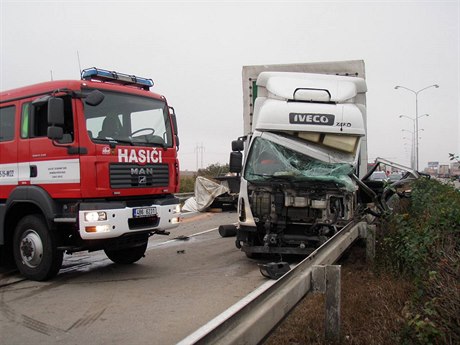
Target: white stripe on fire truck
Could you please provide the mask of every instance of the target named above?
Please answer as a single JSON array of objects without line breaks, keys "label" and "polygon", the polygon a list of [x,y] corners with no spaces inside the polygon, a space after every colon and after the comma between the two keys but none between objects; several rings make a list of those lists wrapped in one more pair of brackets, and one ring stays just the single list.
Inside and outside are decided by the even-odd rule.
[{"label": "white stripe on fire truck", "polygon": [[[0,185],[17,185],[21,182],[30,182],[30,184],[50,184],[73,183],[80,183],[80,163],[79,159],[64,159],[62,160],[50,160],[27,162],[8,164],[0,164]],[[30,166],[36,166],[37,176],[35,177],[30,177],[31,173],[31,169]]]}]

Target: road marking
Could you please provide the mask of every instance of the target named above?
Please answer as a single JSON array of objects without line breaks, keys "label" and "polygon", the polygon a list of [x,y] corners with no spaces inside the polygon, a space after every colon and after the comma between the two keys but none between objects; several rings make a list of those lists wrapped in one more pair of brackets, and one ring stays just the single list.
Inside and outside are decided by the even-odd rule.
[{"label": "road marking", "polygon": [[[183,242],[184,240],[184,238],[173,238],[175,239],[168,240],[164,242],[158,243],[153,244],[148,246],[147,250],[149,250],[153,248],[162,246],[168,244],[176,242]],[[216,227],[211,229],[202,231],[194,234],[188,235],[186,236],[190,238],[193,237],[194,237],[208,233],[214,231],[218,230],[218,227]],[[236,226],[238,224],[236,223],[232,223]]]},{"label": "road marking", "polygon": [[[175,239],[168,240],[160,243],[156,243],[148,246],[147,250],[149,250],[153,248],[162,246],[168,244],[176,242],[182,242],[185,240],[182,238],[173,238]],[[207,230],[195,234],[189,235],[186,236],[190,238],[193,237],[217,230],[219,228],[215,228]]]}]

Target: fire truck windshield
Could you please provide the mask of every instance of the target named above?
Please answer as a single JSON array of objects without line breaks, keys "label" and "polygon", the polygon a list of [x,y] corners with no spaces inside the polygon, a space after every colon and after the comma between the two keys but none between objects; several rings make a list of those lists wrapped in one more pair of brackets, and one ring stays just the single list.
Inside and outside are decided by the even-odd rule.
[{"label": "fire truck windshield", "polygon": [[167,106],[165,102],[161,100],[128,94],[112,92],[101,90],[104,94],[104,100],[99,104],[95,106],[84,103],[84,111],[85,115],[87,132],[93,142],[108,142],[127,143],[138,146],[158,146],[168,148],[173,147],[171,123]]}]

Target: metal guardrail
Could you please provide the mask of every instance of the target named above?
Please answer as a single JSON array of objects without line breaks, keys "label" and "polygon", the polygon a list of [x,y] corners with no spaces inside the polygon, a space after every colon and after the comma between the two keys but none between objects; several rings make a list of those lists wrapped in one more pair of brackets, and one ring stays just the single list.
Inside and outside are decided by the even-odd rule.
[{"label": "metal guardrail", "polygon": [[193,333],[188,336],[178,343],[179,345],[200,344],[257,344],[264,339],[267,335],[311,289],[312,271],[314,265],[332,265],[352,243],[359,237],[365,237],[367,232],[367,222],[352,223],[345,227],[300,263],[278,280],[270,280]]}]

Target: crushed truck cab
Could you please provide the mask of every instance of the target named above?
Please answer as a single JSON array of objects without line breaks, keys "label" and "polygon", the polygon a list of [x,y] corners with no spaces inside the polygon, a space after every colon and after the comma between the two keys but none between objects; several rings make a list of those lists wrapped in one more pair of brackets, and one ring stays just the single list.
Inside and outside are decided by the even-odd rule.
[{"label": "crushed truck cab", "polygon": [[353,219],[357,206],[357,195],[358,185],[353,176],[364,176],[367,170],[366,115],[366,84],[364,78],[364,64],[359,61],[320,64],[251,66],[243,68],[244,113],[245,135],[232,144],[234,151],[231,155],[230,168],[241,175],[241,184],[238,204],[239,220],[236,245],[251,257],[260,253],[295,254],[308,254]]}]

